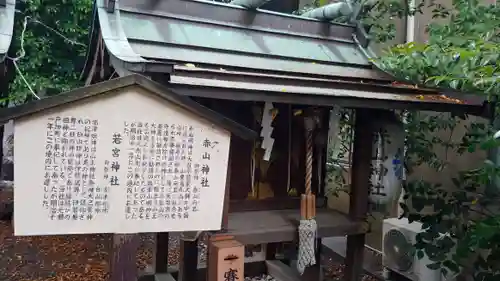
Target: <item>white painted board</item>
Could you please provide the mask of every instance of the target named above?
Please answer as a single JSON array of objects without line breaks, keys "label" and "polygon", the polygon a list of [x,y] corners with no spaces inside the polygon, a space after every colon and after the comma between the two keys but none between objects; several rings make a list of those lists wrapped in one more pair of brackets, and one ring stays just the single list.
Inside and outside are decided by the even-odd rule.
[{"label": "white painted board", "polygon": [[139,87],[127,87],[120,92],[107,94],[56,108],[16,120],[14,124],[15,136],[14,167],[15,171],[14,218],[14,235],[41,235],[107,233],[132,233],[219,230],[221,225],[230,140],[230,133],[187,111],[156,97]]}]

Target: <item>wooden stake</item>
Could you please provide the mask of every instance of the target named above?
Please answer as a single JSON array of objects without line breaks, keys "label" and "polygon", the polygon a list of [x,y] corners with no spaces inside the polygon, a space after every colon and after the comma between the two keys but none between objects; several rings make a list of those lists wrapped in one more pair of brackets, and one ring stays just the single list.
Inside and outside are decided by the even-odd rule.
[{"label": "wooden stake", "polygon": [[138,274],[136,263],[137,252],[139,244],[139,235],[135,234],[113,234],[113,251],[111,263],[110,276],[110,281],[124,281],[137,280]]},{"label": "wooden stake", "polygon": [[208,281],[238,280],[244,280],[244,245],[233,239],[229,240],[215,241],[209,240],[208,251]]}]

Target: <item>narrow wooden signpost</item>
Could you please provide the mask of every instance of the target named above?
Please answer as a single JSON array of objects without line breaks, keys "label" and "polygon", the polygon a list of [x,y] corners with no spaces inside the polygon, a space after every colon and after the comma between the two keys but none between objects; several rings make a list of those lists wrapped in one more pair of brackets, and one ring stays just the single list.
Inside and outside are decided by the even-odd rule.
[{"label": "narrow wooden signpost", "polygon": [[243,279],[244,275],[244,245],[235,240],[234,238],[228,236],[223,239],[210,240],[208,245],[209,249],[209,255],[208,257],[209,263],[207,281],[237,281]]}]

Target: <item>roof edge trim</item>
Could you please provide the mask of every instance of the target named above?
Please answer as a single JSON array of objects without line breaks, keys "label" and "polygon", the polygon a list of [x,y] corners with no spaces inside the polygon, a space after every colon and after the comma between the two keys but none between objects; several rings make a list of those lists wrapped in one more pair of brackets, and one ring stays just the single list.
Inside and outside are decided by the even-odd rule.
[{"label": "roof edge trim", "polygon": [[116,90],[132,86],[140,86],[157,96],[178,106],[183,109],[211,122],[239,137],[248,140],[253,140],[259,136],[256,132],[240,124],[235,121],[200,104],[188,97],[181,95],[169,87],[158,83],[144,76],[136,74],[132,74],[127,76],[113,79],[83,87],[79,88],[57,95],[34,101],[21,105],[0,110],[0,124],[4,124],[10,120],[18,119],[58,107],[70,103],[88,99],[96,96],[106,94]]},{"label": "roof edge trim", "polygon": [[102,36],[106,48],[110,55],[122,62],[124,67],[131,71],[142,71],[148,69],[152,72],[171,72],[173,68],[171,64],[162,62],[152,61],[145,59],[135,52],[129,43],[121,22],[119,6],[119,2],[115,2],[115,7],[114,12],[110,13],[107,9],[106,0],[96,0],[97,6],[97,15]]}]

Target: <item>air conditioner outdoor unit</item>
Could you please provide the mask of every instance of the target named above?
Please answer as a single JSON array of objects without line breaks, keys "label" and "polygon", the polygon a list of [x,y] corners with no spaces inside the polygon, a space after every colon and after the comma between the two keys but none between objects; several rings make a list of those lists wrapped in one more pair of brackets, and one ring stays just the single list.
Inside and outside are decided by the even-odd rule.
[{"label": "air conditioner outdoor unit", "polygon": [[382,247],[383,257],[382,262],[385,270],[391,272],[395,272],[413,281],[442,281],[442,276],[440,270],[431,270],[426,266],[432,263],[425,255],[422,259],[418,259],[412,248],[415,243],[415,238],[418,233],[422,231],[421,228],[422,224],[417,222],[409,223],[407,219],[390,218],[383,221],[383,239]]}]

